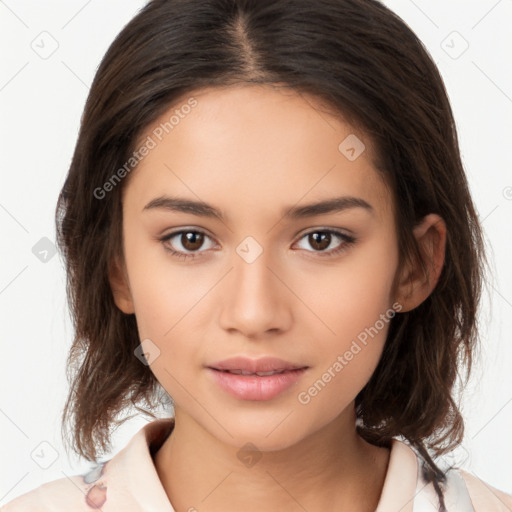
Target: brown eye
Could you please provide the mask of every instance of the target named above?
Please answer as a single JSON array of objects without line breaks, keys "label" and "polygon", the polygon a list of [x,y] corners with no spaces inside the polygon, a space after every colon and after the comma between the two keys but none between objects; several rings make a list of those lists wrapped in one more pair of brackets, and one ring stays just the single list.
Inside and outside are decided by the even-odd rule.
[{"label": "brown eye", "polygon": [[[205,244],[206,239],[210,239],[210,237],[201,231],[189,229],[190,230],[183,230],[172,233],[160,239],[166,251],[170,252],[172,255],[182,259],[189,258],[193,258],[197,256],[201,256],[205,250],[200,250]],[[214,244],[212,242],[211,248]]]},{"label": "brown eye", "polygon": [[323,250],[327,248],[330,244],[332,236],[331,233],[325,232],[313,232],[308,235],[308,241],[312,247],[319,250]]},{"label": "brown eye", "polygon": [[[307,245],[315,250],[307,249],[307,252],[317,253],[318,256],[334,256],[339,254],[350,246],[355,243],[356,239],[355,238],[337,230],[327,229],[318,229],[305,234],[301,238],[301,242],[303,239],[307,240]],[[325,250],[332,245],[335,245],[329,250]],[[338,240],[338,244],[335,244],[336,240]]]},{"label": "brown eye", "polygon": [[193,251],[199,249],[203,245],[204,241],[204,237],[203,233],[191,231],[187,232],[184,232],[181,234],[180,241],[182,245],[186,250]]}]

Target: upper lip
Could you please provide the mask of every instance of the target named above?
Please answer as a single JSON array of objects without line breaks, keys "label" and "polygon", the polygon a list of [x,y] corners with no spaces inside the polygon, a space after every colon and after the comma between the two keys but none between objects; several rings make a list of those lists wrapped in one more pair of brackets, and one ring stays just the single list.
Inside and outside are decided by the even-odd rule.
[{"label": "upper lip", "polygon": [[272,357],[262,357],[257,359],[241,356],[230,358],[208,365],[209,368],[220,370],[238,370],[255,373],[258,372],[266,372],[284,370],[291,370],[307,368],[307,366],[298,364],[294,364],[278,358]]}]

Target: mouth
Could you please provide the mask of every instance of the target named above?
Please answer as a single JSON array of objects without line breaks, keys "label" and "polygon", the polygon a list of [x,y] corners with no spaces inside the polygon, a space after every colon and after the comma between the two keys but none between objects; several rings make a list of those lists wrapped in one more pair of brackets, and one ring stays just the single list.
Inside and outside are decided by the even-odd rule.
[{"label": "mouth", "polygon": [[305,367],[303,368],[284,369],[265,372],[252,372],[240,370],[222,370],[215,368],[210,368],[217,371],[233,374],[236,375],[249,376],[253,376],[264,377],[281,374],[288,372],[307,368]]},{"label": "mouth", "polygon": [[275,358],[267,358],[256,360],[245,358],[233,358],[206,367],[213,381],[221,390],[234,397],[242,400],[261,401],[273,399],[298,383],[310,366],[297,365]]},{"label": "mouth", "polygon": [[254,359],[244,356],[238,356],[214,363],[208,366],[208,368],[219,371],[223,371],[241,375],[251,375],[266,376],[284,372],[308,368],[308,366],[300,364],[294,364],[279,358],[266,356],[258,359]]}]

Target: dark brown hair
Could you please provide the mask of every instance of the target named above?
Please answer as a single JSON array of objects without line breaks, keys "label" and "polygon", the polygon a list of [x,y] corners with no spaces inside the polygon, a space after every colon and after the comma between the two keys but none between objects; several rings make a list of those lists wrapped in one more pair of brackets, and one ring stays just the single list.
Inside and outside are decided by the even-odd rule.
[{"label": "dark brown hair", "polygon": [[[122,313],[115,305],[107,274],[113,260],[122,261],[122,191],[128,179],[121,180],[99,199],[97,192],[130,157],[145,129],[187,93],[206,87],[222,87],[240,83],[281,84],[319,99],[364,132],[376,149],[375,166],[392,190],[399,243],[400,267],[408,261],[420,261],[426,269],[411,229],[428,213],[438,213],[447,225],[445,263],[435,290],[421,305],[392,319],[382,357],[371,379],[356,397],[359,435],[375,445],[388,445],[392,436],[403,436],[424,459],[426,477],[434,482],[443,509],[444,503],[438,482],[444,482],[444,475],[431,458],[452,450],[463,440],[463,420],[452,395],[460,364],[466,365],[468,379],[477,335],[477,307],[480,297],[485,260],[483,235],[470,194],[460,156],[454,119],[442,78],[423,44],[399,17],[375,0],[156,0],[149,2],[115,39],[99,66],[88,97],[73,158],[56,208],[57,242],[66,262],[68,298],[76,332],[68,359],[68,376],[71,386],[62,419],[63,428],[70,419],[74,451],[91,460],[109,447],[109,428],[129,405],[150,415],[161,388],[150,369],[133,355],[139,341],[135,316]],[[138,407],[144,402],[150,410]]]}]

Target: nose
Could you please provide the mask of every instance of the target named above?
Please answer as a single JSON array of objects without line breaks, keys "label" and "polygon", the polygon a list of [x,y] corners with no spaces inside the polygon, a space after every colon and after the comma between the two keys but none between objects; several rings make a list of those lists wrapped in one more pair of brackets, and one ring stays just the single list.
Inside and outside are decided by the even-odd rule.
[{"label": "nose", "polygon": [[271,261],[269,255],[270,251],[263,251],[254,261],[250,263],[235,253],[233,260],[233,268],[226,278],[222,288],[220,300],[222,308],[220,316],[221,327],[226,331],[237,332],[248,338],[262,338],[271,333],[281,332],[289,329],[292,322],[292,313],[291,309],[293,294],[285,284],[286,278],[275,263]]}]

